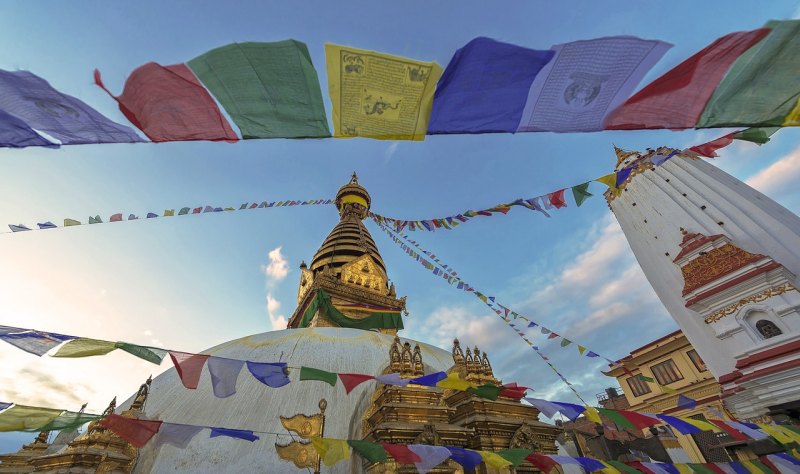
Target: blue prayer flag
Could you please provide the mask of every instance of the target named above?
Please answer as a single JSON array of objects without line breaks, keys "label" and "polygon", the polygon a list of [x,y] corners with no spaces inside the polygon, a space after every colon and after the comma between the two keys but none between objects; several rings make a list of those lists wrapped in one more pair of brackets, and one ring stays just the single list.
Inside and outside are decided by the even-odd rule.
[{"label": "blue prayer flag", "polygon": [[669,424],[676,429],[682,434],[687,435],[701,432],[702,430],[695,426],[685,422],[675,417],[661,414],[657,414],[656,416]]},{"label": "blue prayer flag", "polygon": [[483,460],[480,454],[474,451],[457,447],[445,446],[451,452],[451,459],[464,467],[464,470],[468,472],[474,470]]},{"label": "blue prayer flag", "polygon": [[241,430],[221,428],[216,428],[212,427],[210,435],[211,438],[218,437],[229,437],[233,438],[246,440],[252,442],[260,438],[251,431],[247,430]]},{"label": "blue prayer flag", "polygon": [[575,458],[584,470],[588,473],[595,472],[593,471],[605,469],[607,467],[602,463],[595,459],[583,457],[577,457]]},{"label": "blue prayer flag", "polygon": [[519,125],[532,82],[541,69],[552,59],[555,53],[548,50],[542,51],[529,49],[483,37],[474,39],[458,50],[448,64],[437,86],[428,128],[428,134],[515,132]]},{"label": "blue prayer flag", "polygon": [[74,339],[77,337],[53,333],[43,332],[20,328],[4,326],[0,326],[0,339],[20,349],[38,356],[42,356],[51,349],[68,340]]},{"label": "blue prayer flag", "polygon": [[0,111],[0,147],[21,148],[31,146],[40,146],[58,148],[58,145],[50,142],[35,132],[28,124],[16,117],[1,110]]},{"label": "blue prayer flag", "polygon": [[158,217],[158,215],[154,213],[150,212],[148,212],[146,216],[146,218],[154,218]]},{"label": "blue prayer flag", "polygon": [[412,379],[408,382],[420,385],[434,387],[440,381],[448,377],[445,372],[437,372],[430,374]]},{"label": "blue prayer flag", "polygon": [[681,408],[687,409],[691,409],[697,407],[697,401],[684,395],[679,394],[677,402],[677,406]]},{"label": "blue prayer flag", "polygon": [[113,122],[85,103],[76,98],[59,92],[43,79],[28,71],[8,71],[0,70],[0,109],[11,114],[26,122],[30,127],[40,130],[57,139],[63,144],[112,143],[131,143],[144,141],[133,130],[128,127]]},{"label": "blue prayer flag", "polygon": [[8,408],[13,404],[10,403],[0,402],[0,411],[4,410]]},{"label": "blue prayer flag", "polygon": [[572,421],[576,421],[574,420],[586,410],[586,407],[580,405],[562,402],[552,402],[560,407],[560,412]]},{"label": "blue prayer flag", "polygon": [[49,221],[48,221],[44,223],[37,223],[37,225],[39,228],[40,229],[45,229],[56,228],[57,226],[51,222]]},{"label": "blue prayer flag", "polygon": [[287,364],[282,362],[276,363],[263,363],[247,361],[247,368],[254,377],[262,383],[273,388],[278,388],[290,383],[287,373]]},{"label": "blue prayer flag", "polygon": [[28,231],[31,230],[31,229],[22,224],[17,225],[13,225],[9,224],[8,226],[12,232]]},{"label": "blue prayer flag", "polygon": [[616,180],[615,187],[619,188],[621,184],[625,182],[630,175],[635,166],[633,167],[628,167],[624,168],[616,173]]}]

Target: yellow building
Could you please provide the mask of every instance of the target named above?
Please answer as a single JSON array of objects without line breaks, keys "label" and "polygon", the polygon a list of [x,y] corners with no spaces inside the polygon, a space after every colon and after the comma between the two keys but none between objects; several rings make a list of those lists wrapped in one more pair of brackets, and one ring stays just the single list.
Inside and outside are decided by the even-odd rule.
[{"label": "yellow building", "polygon": [[[720,386],[682,332],[678,330],[632,351],[629,355],[620,360],[605,374],[616,377],[633,411],[668,414],[673,416],[729,419],[720,396]],[[720,446],[726,436],[707,432],[690,435],[684,435],[674,431],[677,441],[688,456],[690,462],[723,462],[731,461],[724,448]],[[694,408],[677,406],[680,394],[697,402]],[[670,452],[672,447],[664,445]]]}]

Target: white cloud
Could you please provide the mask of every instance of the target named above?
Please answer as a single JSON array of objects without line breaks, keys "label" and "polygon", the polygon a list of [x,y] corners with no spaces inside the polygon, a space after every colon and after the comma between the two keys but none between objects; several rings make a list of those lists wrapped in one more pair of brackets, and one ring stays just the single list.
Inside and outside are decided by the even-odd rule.
[{"label": "white cloud", "polygon": [[488,316],[489,310],[480,313],[472,312],[466,307],[439,307],[426,317],[422,327],[418,328],[420,334],[424,334],[424,340],[439,347],[446,348],[451,347],[455,337],[462,339],[464,343],[472,346],[477,345],[481,347],[492,347],[498,345],[509,336],[500,323],[499,319]]},{"label": "white cloud", "polygon": [[268,284],[270,284],[281,281],[288,275],[289,270],[287,261],[281,252],[282,247],[280,246],[268,252],[268,257],[270,261],[268,265],[262,265],[262,270],[267,277]]},{"label": "white cloud", "polygon": [[746,180],[747,184],[768,195],[778,195],[796,191],[796,184],[800,176],[800,147],[797,147],[788,154],[753,176]]},{"label": "white cloud", "polygon": [[275,330],[286,329],[288,322],[285,316],[278,314],[281,304],[278,300],[273,297],[272,294],[267,294],[267,312],[270,322],[271,330]]},{"label": "white cloud", "polygon": [[384,164],[388,163],[391,159],[398,149],[399,145],[399,141],[394,141],[388,145],[384,154]]}]

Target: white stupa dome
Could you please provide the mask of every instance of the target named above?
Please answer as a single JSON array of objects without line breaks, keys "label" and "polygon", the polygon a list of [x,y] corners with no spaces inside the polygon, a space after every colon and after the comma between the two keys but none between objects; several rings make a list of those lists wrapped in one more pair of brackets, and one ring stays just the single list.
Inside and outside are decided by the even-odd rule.
[{"label": "white stupa dome", "polygon": [[[334,387],[320,381],[299,381],[299,369],[293,369],[290,375],[291,383],[279,388],[272,388],[258,382],[244,366],[237,379],[237,393],[225,399],[215,397],[207,367],[203,371],[197,390],[190,390],[183,386],[175,369],[171,369],[153,379],[142,417],[167,422],[289,434],[281,424],[279,416],[289,417],[296,414],[312,415],[319,412],[319,401],[324,398],[327,402],[324,425],[324,436],[343,439],[362,439],[362,417],[369,404],[377,382],[369,381],[358,386],[348,396],[340,382]],[[287,362],[290,367],[308,366],[332,372],[380,375],[389,364],[389,349],[395,337],[376,332],[355,329],[316,327],[303,329],[289,329],[258,334],[227,342],[207,350],[203,354],[260,362]],[[265,473],[300,472],[292,463],[279,459],[275,447],[276,435],[260,435],[261,439],[251,442],[223,437],[210,438],[208,429],[194,437],[185,449],[155,443],[155,438],[141,449],[134,473],[190,472],[197,473]],[[453,358],[449,352],[430,345],[401,338],[401,342],[419,343],[426,373],[449,370],[453,365]],[[361,460],[355,456],[354,460],[339,463],[331,468],[324,467],[325,473],[361,472]],[[132,403],[133,397],[121,405],[122,410]],[[281,435],[280,441],[284,444],[291,439]]]}]

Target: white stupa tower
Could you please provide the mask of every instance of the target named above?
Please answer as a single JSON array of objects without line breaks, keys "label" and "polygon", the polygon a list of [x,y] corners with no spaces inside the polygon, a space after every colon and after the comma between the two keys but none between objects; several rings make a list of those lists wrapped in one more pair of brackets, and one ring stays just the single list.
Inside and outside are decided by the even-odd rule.
[{"label": "white stupa tower", "polygon": [[726,404],[739,418],[748,419],[767,415],[797,418],[800,413],[800,291],[800,218],[763,194],[701,159],[677,156],[657,168],[643,161],[643,155],[617,150],[619,170],[638,161],[642,163],[621,186],[618,193],[606,192],[606,197],[644,273],[660,299],[722,387],[722,396]]}]

